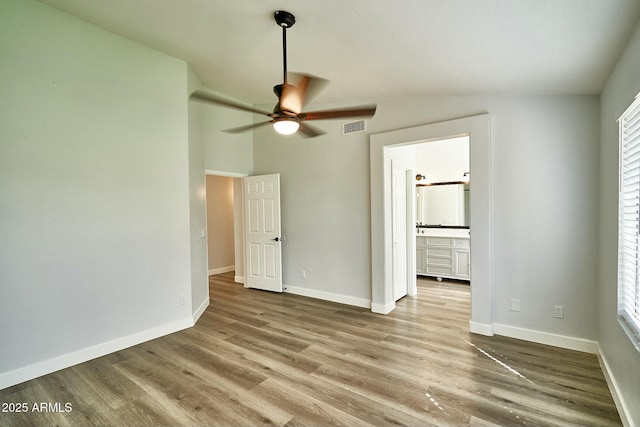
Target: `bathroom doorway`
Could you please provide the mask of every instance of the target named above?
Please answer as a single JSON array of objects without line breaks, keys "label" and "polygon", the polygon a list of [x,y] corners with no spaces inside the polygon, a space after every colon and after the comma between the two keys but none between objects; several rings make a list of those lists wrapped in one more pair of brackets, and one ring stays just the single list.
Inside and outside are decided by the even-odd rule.
[{"label": "bathroom doorway", "polygon": [[469,145],[470,171],[474,186],[471,195],[471,226],[474,232],[470,248],[471,256],[471,271],[472,283],[470,332],[488,335],[493,335],[492,312],[491,272],[492,260],[491,218],[491,159],[490,116],[486,114],[473,116],[372,135],[370,139],[371,202],[372,278],[372,311],[384,314],[391,312],[396,306],[393,299],[392,260],[392,238],[391,167],[392,149],[417,143],[468,135],[470,139]]}]

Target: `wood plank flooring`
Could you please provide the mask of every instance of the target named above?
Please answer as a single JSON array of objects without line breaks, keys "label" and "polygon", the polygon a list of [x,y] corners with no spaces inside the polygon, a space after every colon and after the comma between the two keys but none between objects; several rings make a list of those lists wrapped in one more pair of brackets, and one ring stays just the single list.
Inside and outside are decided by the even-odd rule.
[{"label": "wood plank flooring", "polygon": [[[484,426],[547,425],[614,426],[622,425],[595,356],[501,337],[487,337],[468,334],[469,286],[461,283],[419,280],[418,297],[399,300],[397,310],[386,316],[373,314],[368,310],[291,295],[249,290],[233,282],[233,273],[210,277],[211,304],[195,327],[0,391],[0,404],[28,403],[28,413],[0,413],[0,426],[326,426]],[[33,404],[48,403],[46,412],[34,412]],[[71,404],[71,411],[65,412],[65,403]]]}]

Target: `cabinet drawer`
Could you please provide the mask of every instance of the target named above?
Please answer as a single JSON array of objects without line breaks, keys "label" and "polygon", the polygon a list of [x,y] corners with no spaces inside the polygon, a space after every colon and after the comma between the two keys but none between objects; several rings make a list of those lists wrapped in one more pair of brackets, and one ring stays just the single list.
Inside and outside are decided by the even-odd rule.
[{"label": "cabinet drawer", "polygon": [[453,247],[460,248],[466,248],[470,247],[470,240],[468,239],[453,239]]},{"label": "cabinet drawer", "polygon": [[447,248],[431,247],[426,247],[426,254],[432,256],[434,256],[451,257],[452,255],[451,249]]},{"label": "cabinet drawer", "polygon": [[435,266],[428,265],[426,271],[427,274],[440,275],[451,276],[453,272],[451,267],[447,267]]},{"label": "cabinet drawer", "polygon": [[426,261],[427,265],[430,266],[445,266],[451,268],[453,267],[453,262],[451,257],[433,257],[427,256]]},{"label": "cabinet drawer", "polygon": [[451,238],[441,237],[427,237],[427,245],[442,246],[446,246],[450,247],[451,245]]}]

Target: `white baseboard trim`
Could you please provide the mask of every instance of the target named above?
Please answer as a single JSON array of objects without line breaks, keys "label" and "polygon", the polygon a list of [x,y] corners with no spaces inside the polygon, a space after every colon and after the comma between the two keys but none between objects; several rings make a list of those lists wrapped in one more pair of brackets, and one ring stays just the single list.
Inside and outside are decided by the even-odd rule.
[{"label": "white baseboard trim", "polygon": [[235,283],[239,283],[244,284],[245,282],[245,278],[242,276],[234,276],[234,281]]},{"label": "white baseboard trim", "polygon": [[102,343],[37,363],[0,374],[0,389],[2,389],[84,362],[157,338],[163,336],[188,328],[193,326],[191,316],[186,318],[160,326]]},{"label": "white baseboard trim", "polygon": [[208,295],[206,298],[193,314],[193,325],[195,325],[210,303],[210,299]]},{"label": "white baseboard trim", "polygon": [[236,270],[235,269],[235,265],[231,265],[233,266],[229,266],[212,269],[208,270],[208,276],[220,274],[232,271]]},{"label": "white baseboard trim", "polygon": [[624,427],[634,427],[635,425],[632,419],[627,417],[628,409],[627,411],[628,406],[620,389],[617,382],[611,372],[609,364],[601,349],[599,342],[597,345],[597,355],[600,366],[619,414]]},{"label": "white baseboard trim", "polygon": [[324,300],[354,306],[366,308],[370,308],[370,301],[365,299],[349,296],[310,289],[293,286],[285,285],[283,287],[283,291],[289,293]]},{"label": "white baseboard trim", "polygon": [[487,336],[493,336],[494,334],[494,328],[492,324],[486,324],[470,321],[469,324],[469,331],[472,333]]},{"label": "white baseboard trim", "polygon": [[495,334],[528,341],[579,351],[585,352],[593,354],[597,354],[599,344],[595,341],[572,337],[560,335],[501,324],[493,324]]},{"label": "white baseboard trim", "polygon": [[391,302],[386,304],[371,303],[370,308],[372,312],[385,315],[389,313],[394,310],[396,306],[394,301]]}]

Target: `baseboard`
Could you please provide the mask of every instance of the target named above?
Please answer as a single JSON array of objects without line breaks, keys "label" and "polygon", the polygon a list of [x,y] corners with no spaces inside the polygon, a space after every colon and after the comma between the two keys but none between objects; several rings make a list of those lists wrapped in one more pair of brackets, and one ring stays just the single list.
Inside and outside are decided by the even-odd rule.
[{"label": "baseboard", "polygon": [[469,324],[469,331],[472,333],[487,336],[493,336],[494,334],[494,328],[492,324],[486,324],[470,321]]},{"label": "baseboard", "polygon": [[370,308],[370,301],[365,299],[348,296],[311,289],[285,285],[283,287],[284,292],[328,301],[366,308]]},{"label": "baseboard", "polygon": [[389,302],[391,303],[385,304],[371,303],[370,308],[372,312],[379,314],[387,314],[394,310],[396,306],[395,305],[395,301]]},{"label": "baseboard", "polygon": [[233,266],[229,266],[212,269],[208,270],[208,276],[215,275],[230,272],[235,270],[235,265],[231,265]]},{"label": "baseboard", "polygon": [[495,334],[528,341],[579,351],[585,352],[593,354],[597,354],[599,344],[595,341],[572,337],[560,335],[522,328],[500,324],[493,324]]},{"label": "baseboard", "polygon": [[106,342],[47,360],[0,374],[0,389],[2,389],[81,363],[130,347],[159,337],[167,335],[193,326],[191,316],[186,318],[113,340]]},{"label": "baseboard", "polygon": [[601,349],[599,344],[597,344],[597,356],[602,371],[621,419],[624,427],[634,427],[635,425],[632,419],[628,418],[626,414],[628,413],[626,402],[623,397],[624,395],[619,388],[617,382],[611,372],[608,362]]},{"label": "baseboard", "polygon": [[239,283],[244,284],[245,282],[245,278],[242,276],[234,276],[234,281],[235,283]]},{"label": "baseboard", "polygon": [[193,325],[195,325],[210,303],[210,299],[208,295],[206,298],[193,314]]}]

